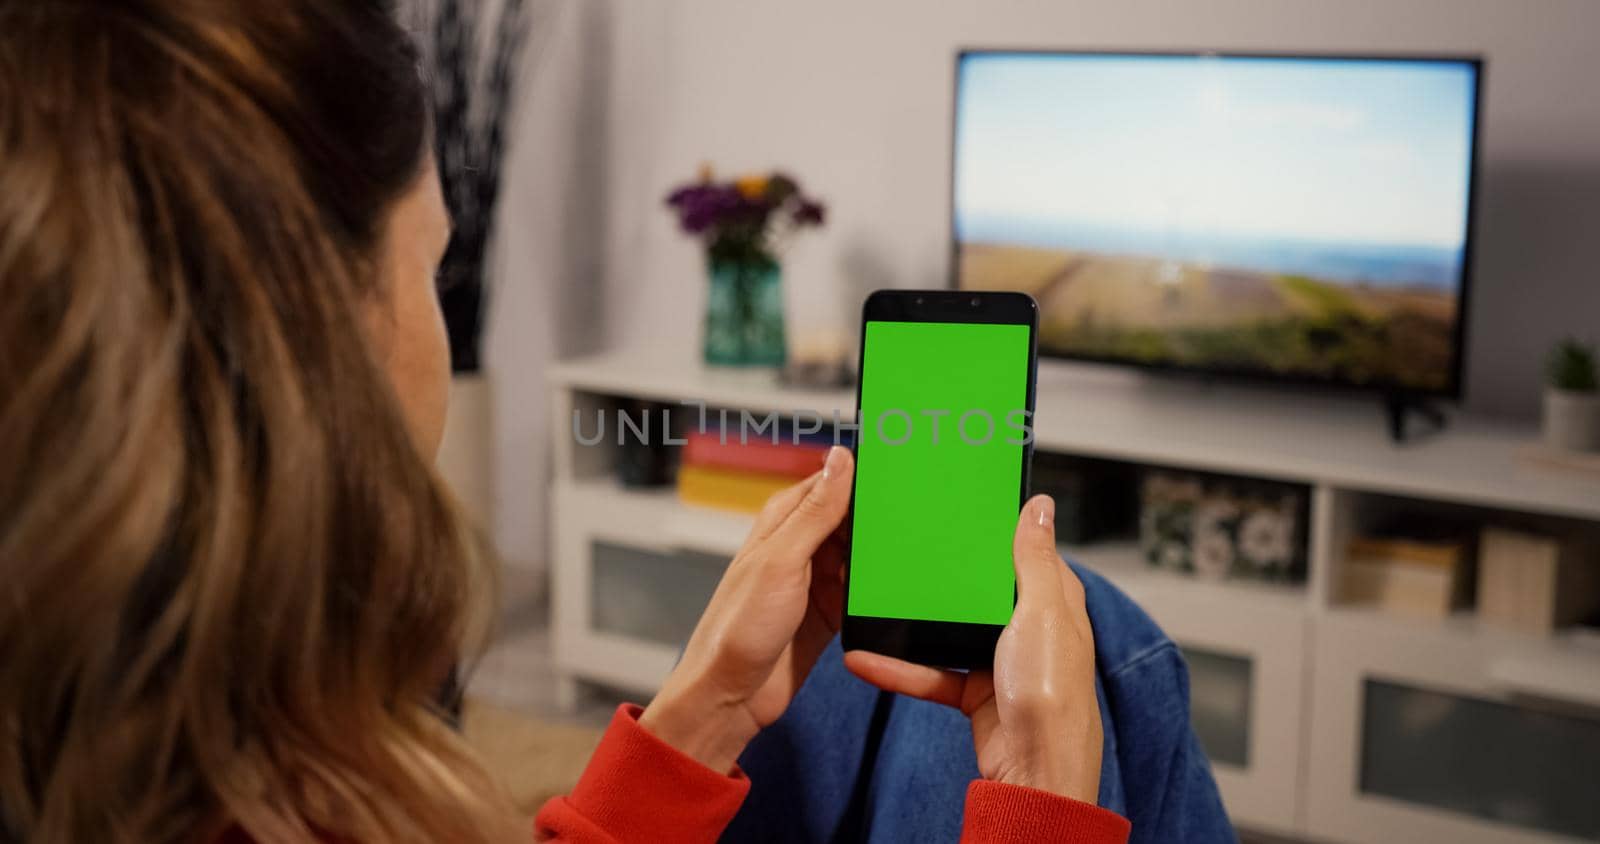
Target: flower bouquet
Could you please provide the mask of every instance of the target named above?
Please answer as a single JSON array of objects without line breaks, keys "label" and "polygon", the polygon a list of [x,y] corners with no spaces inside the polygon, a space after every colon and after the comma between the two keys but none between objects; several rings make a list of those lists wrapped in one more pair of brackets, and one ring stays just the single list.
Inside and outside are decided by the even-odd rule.
[{"label": "flower bouquet", "polygon": [[821,225],[826,217],[823,205],[803,194],[795,179],[780,173],[746,176],[730,181],[715,181],[709,168],[703,168],[697,181],[671,191],[665,202],[676,213],[682,230],[703,242],[710,285],[704,329],[704,354],[707,364],[739,366],[782,366],[787,358],[779,257],[783,243],[799,229]]},{"label": "flower bouquet", "polygon": [[1140,545],[1148,565],[1213,579],[1236,578],[1296,582],[1304,580],[1306,567],[1303,537],[1306,497],[1297,487],[1269,483],[1154,471],[1146,473],[1141,492]]}]

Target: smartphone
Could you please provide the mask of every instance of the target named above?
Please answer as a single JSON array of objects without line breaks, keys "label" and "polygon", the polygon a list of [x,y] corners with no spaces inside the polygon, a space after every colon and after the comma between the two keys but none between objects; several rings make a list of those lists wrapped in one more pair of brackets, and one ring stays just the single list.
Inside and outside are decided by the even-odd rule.
[{"label": "smartphone", "polygon": [[864,304],[857,403],[856,462],[842,638],[845,649],[864,649],[919,663],[954,668],[991,667],[996,643],[1015,607],[1016,591],[1011,551],[1017,518],[1028,495],[1036,376],[1038,307],[1025,292],[875,291]]}]

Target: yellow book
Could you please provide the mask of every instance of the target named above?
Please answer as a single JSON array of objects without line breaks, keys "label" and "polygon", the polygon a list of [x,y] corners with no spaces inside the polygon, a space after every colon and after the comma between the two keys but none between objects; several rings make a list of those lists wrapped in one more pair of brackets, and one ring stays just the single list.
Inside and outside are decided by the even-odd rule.
[{"label": "yellow book", "polygon": [[680,467],[678,474],[678,496],[685,503],[745,512],[758,512],[770,496],[796,482],[794,478],[780,475],[688,465]]}]

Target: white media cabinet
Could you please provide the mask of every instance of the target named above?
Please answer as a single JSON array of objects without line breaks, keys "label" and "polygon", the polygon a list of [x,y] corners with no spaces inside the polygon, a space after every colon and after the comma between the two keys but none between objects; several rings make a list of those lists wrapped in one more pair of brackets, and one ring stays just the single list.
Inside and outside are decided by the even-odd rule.
[{"label": "white media cabinet", "polygon": [[[1379,403],[1146,379],[1044,363],[1040,372],[1035,428],[1037,450],[1304,484],[1311,493],[1307,581],[1302,586],[1202,580],[1147,569],[1128,542],[1062,549],[1064,554],[1100,572],[1138,601],[1190,656],[1195,707],[1209,706],[1236,720],[1240,751],[1229,763],[1213,748],[1214,770],[1234,822],[1264,832],[1327,841],[1559,842],[1581,840],[1546,831],[1574,812],[1568,789],[1600,794],[1600,643],[1584,632],[1537,638],[1488,628],[1468,612],[1434,623],[1338,604],[1332,584],[1351,531],[1395,506],[1455,509],[1492,518],[1600,523],[1600,477],[1519,460],[1534,430],[1457,416],[1443,432],[1400,447],[1390,443]],[[672,489],[626,489],[614,477],[618,448],[614,409],[625,400],[702,401],[712,408],[853,415],[854,391],[806,391],[781,387],[772,373],[722,370],[621,352],[559,364],[550,372],[554,418],[552,641],[564,699],[573,700],[580,680],[651,694],[665,676],[726,560],[742,543],[750,518],[681,504]],[[1460,771],[1461,797],[1425,783],[1429,755],[1454,742],[1504,741],[1519,747],[1550,738],[1564,749],[1538,761],[1545,791],[1486,800],[1472,791],[1488,772]],[[606,439],[590,447],[573,436],[573,412],[583,412],[589,433],[597,410],[607,411]]]}]

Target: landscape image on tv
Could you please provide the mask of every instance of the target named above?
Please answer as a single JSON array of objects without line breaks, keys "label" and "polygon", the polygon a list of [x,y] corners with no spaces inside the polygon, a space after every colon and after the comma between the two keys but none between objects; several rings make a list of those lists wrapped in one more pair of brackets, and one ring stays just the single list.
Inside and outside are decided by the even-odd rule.
[{"label": "landscape image on tv", "polygon": [[955,136],[954,219],[958,284],[967,289],[1026,289],[1041,305],[1040,351],[1057,355],[1240,373],[1258,373],[1424,392],[1452,391],[1467,231],[1477,70],[1472,62],[1133,55],[968,53],[960,59]]}]

